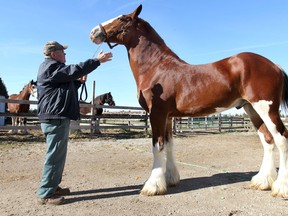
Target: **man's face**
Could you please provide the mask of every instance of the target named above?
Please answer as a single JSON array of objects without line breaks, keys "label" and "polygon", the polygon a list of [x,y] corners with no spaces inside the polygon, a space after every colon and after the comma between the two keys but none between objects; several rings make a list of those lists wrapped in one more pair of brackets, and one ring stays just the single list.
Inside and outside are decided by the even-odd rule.
[{"label": "man's face", "polygon": [[57,61],[62,62],[60,63],[65,63],[66,61],[66,52],[65,54],[64,50],[59,50],[55,51],[51,53],[51,57]]}]

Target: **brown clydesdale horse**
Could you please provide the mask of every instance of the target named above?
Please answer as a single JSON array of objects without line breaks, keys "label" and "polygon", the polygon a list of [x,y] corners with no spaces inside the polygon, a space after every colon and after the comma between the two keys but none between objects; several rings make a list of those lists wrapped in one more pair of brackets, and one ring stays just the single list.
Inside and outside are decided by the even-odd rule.
[{"label": "brown clydesdale horse", "polygon": [[[139,103],[150,115],[153,137],[153,155],[154,159],[152,171],[141,192],[146,195],[164,194],[169,186],[178,184],[180,178],[175,162],[174,156],[172,134],[172,117],[197,116],[203,116],[229,109],[233,107],[243,107],[250,117],[258,133],[264,149],[264,158],[259,172],[251,180],[252,187],[262,190],[272,189],[272,195],[288,198],[288,150],[287,141],[288,133],[279,116],[279,107],[282,102],[287,109],[288,95],[288,79],[283,70],[269,60],[259,55],[251,53],[241,53],[213,63],[198,65],[192,65],[185,62],[169,49],[163,40],[152,27],[149,23],[138,17],[142,8],[141,4],[132,14],[122,15],[101,24],[92,29],[90,37],[93,42],[98,44],[102,42],[122,44],[126,47],[130,64],[137,86]],[[279,149],[280,159],[278,175],[274,162],[273,154],[274,144]],[[165,150],[167,155],[166,166],[165,165]]]},{"label": "brown clydesdale horse", "polygon": [[[36,92],[36,81],[35,83],[32,79],[27,85],[25,85],[21,92],[18,94],[14,94],[10,95],[8,99],[15,100],[29,100],[31,94],[33,97]],[[10,113],[27,113],[29,112],[30,104],[24,104],[12,103],[8,103],[8,109]],[[14,116],[13,118],[12,116],[12,126],[21,126],[21,124],[25,125],[25,118],[22,118]],[[13,129],[13,130],[9,132],[16,133],[17,133],[17,129]],[[27,130],[24,130],[24,133],[27,133]]]},{"label": "brown clydesdale horse", "polygon": [[[96,105],[101,105],[108,104],[110,106],[115,106],[115,100],[114,102],[113,97],[111,93],[112,92],[108,92],[108,93],[103,94],[96,97],[94,100],[93,104]],[[91,113],[91,108],[89,107],[80,107],[80,114],[84,115],[90,113]],[[94,115],[101,115],[103,113],[103,109],[101,108],[95,108],[94,111]],[[91,104],[91,102],[89,103],[82,101],[80,101],[80,104]]]}]

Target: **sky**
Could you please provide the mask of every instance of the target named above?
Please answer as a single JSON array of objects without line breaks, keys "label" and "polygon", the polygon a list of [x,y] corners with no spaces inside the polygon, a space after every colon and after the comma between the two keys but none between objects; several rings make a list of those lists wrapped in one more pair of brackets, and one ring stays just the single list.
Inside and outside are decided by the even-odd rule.
[{"label": "sky", "polygon": [[66,52],[66,64],[77,64],[97,55],[100,50],[113,52],[113,60],[100,65],[95,71],[89,74],[87,84],[89,102],[92,96],[92,81],[96,82],[95,95],[111,92],[117,106],[138,106],[136,84],[129,65],[127,52],[124,46],[118,46],[110,50],[105,42],[100,47],[90,41],[89,36],[91,29],[100,23],[123,14],[132,13],[141,3],[143,7],[139,17],[149,22],[164,40],[167,45],[181,58],[191,64],[201,64],[213,62],[241,52],[253,52],[264,56],[280,66],[288,72],[288,30],[287,26],[288,20],[288,0],[243,0],[239,1],[223,0],[133,0],[126,1],[122,0],[71,0],[67,1],[51,0],[47,1],[41,0],[15,0],[7,1],[1,0],[0,15],[0,77],[6,86],[8,94],[19,93],[26,84],[32,79],[36,80],[39,65],[44,61],[43,46],[47,41],[54,40],[69,46]]}]

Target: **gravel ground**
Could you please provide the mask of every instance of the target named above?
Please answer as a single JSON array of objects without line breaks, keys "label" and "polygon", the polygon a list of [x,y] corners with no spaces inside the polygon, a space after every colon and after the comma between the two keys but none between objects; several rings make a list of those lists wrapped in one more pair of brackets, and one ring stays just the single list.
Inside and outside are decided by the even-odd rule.
[{"label": "gravel ground", "polygon": [[36,204],[36,193],[40,177],[45,151],[45,146],[43,138],[36,140],[23,139],[18,141],[9,135],[1,134],[0,139],[0,185],[1,189],[0,198],[0,216],[33,215],[98,215],[104,216],[117,215],[181,215],[185,216],[202,215],[208,216],[227,215],[288,215],[288,201],[270,196],[270,191],[257,191],[249,188],[249,179],[258,172],[262,160],[263,150],[256,133],[249,133],[199,134],[175,137],[176,151],[176,156],[181,178],[180,184],[176,187],[169,189],[166,195],[147,197],[139,194],[145,180],[149,177],[152,165],[151,138],[137,138],[133,139],[119,138],[99,138],[95,137],[90,139],[70,140],[67,160],[62,183],[63,187],[69,187],[72,191],[71,195],[65,197],[66,203],[60,206],[40,205]]}]

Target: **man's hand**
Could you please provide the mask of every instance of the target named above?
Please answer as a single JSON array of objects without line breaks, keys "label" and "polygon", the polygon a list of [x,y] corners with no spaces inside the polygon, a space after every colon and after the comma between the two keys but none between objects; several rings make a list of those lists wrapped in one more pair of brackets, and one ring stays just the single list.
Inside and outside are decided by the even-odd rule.
[{"label": "man's hand", "polygon": [[111,52],[107,52],[105,53],[104,54],[103,49],[98,55],[97,59],[102,63],[109,61],[113,60],[112,59],[112,55],[113,56]]},{"label": "man's hand", "polygon": [[82,76],[80,79],[80,81],[83,85],[87,80],[87,75],[84,75],[86,76]]}]

